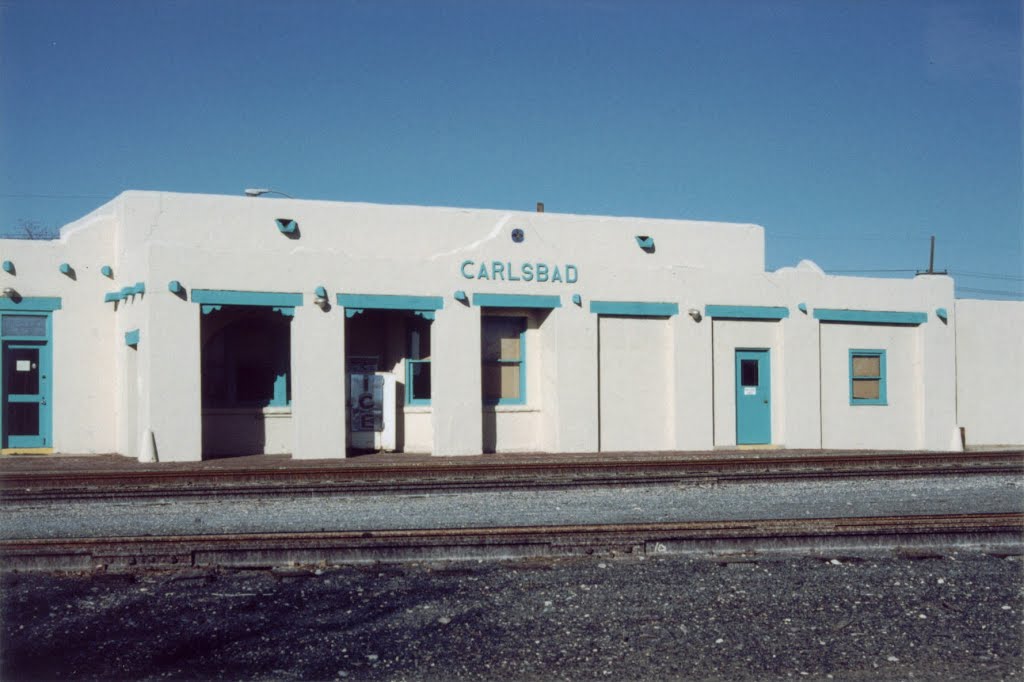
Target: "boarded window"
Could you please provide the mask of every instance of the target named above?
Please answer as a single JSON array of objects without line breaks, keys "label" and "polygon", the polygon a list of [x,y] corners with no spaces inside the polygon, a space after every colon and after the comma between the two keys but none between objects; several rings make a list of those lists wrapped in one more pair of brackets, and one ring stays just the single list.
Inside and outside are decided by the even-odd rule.
[{"label": "boarded window", "polygon": [[850,404],[885,405],[887,400],[886,391],[886,359],[884,350],[864,350],[850,349]]},{"label": "boarded window", "polygon": [[506,317],[486,316],[482,318],[481,343],[483,400],[488,403],[512,403],[516,404],[525,402],[525,389],[523,379],[525,368],[523,339],[526,327],[526,319],[522,317]]}]

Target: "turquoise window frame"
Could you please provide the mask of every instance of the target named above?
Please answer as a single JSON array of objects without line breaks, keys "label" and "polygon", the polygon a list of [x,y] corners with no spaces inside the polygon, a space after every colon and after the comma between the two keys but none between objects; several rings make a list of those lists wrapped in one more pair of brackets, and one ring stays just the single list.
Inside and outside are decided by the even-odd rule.
[{"label": "turquoise window frame", "polygon": [[[431,370],[431,359],[426,359],[412,358],[412,334],[414,330],[410,328],[407,333],[408,349],[405,361],[405,405],[410,406],[430,406],[432,402],[430,398],[415,398],[413,395],[413,378],[416,366],[425,367],[428,374]],[[426,328],[430,331],[432,322],[431,318],[424,318],[426,322]],[[431,382],[431,396],[432,394],[432,380]]]},{"label": "turquoise window frame", "polygon": [[[850,406],[870,405],[883,406],[887,405],[887,374],[886,349],[850,349],[848,357],[849,375],[849,402]],[[879,398],[854,398],[854,379],[863,380],[879,380]],[[857,375],[854,371],[854,361],[855,357],[879,357],[879,375]]]},{"label": "turquoise window frame", "polygon": [[431,369],[431,360],[422,360],[406,359],[405,378],[405,404],[409,406],[431,406],[431,398],[417,398],[413,397],[413,377],[416,366],[425,367],[428,373]]},{"label": "turquoise window frame", "polygon": [[483,315],[481,319],[481,334],[483,339],[484,327],[488,319],[501,320],[519,320],[522,324],[522,329],[519,335],[519,352],[520,358],[516,360],[507,360],[500,358],[495,361],[482,360],[482,364],[512,365],[518,363],[519,367],[519,398],[512,398],[484,399],[483,404],[489,406],[521,406],[527,403],[527,346],[526,333],[529,326],[528,316],[515,316]]}]

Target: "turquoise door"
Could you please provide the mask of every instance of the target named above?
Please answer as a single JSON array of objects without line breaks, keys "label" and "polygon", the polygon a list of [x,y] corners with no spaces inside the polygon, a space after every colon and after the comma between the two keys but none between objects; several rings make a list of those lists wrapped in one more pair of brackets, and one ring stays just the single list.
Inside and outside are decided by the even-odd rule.
[{"label": "turquoise door", "polygon": [[736,444],[771,444],[771,400],[769,350],[737,350],[735,363],[736,389]]},{"label": "turquoise door", "polygon": [[51,446],[50,354],[46,342],[5,342],[3,346],[2,373],[2,440],[4,448],[42,448]]}]

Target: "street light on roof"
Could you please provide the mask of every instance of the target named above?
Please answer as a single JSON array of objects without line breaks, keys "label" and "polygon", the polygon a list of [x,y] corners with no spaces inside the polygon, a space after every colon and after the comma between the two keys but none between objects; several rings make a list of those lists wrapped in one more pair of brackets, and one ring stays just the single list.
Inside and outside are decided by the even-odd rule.
[{"label": "street light on roof", "polygon": [[258,197],[267,194],[277,194],[285,197],[294,199],[295,197],[277,190],[266,188],[246,188],[244,191],[245,195],[251,197]]}]

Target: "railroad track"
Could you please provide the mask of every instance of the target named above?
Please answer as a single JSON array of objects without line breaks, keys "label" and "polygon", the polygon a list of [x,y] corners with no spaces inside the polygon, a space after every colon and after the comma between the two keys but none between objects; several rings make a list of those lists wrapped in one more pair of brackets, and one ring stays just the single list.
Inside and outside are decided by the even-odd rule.
[{"label": "railroad track", "polygon": [[364,494],[524,488],[692,483],[721,483],[756,480],[789,480],[874,476],[998,474],[1024,474],[1024,452],[983,452],[979,453],[900,453],[692,459],[585,459],[457,464],[364,465],[354,464],[239,469],[194,467],[189,469],[76,472],[0,473],[0,503],[145,497],[195,497],[230,494],[263,496],[325,493]]},{"label": "railroad track", "polygon": [[746,561],[794,552],[831,557],[892,550],[911,556],[925,556],[963,546],[1002,555],[1020,555],[1024,546],[1024,513],[804,519],[445,529],[317,532],[0,540],[0,570],[103,570],[295,567],[389,561],[523,558],[619,553],[642,555],[692,553],[730,561]]}]

